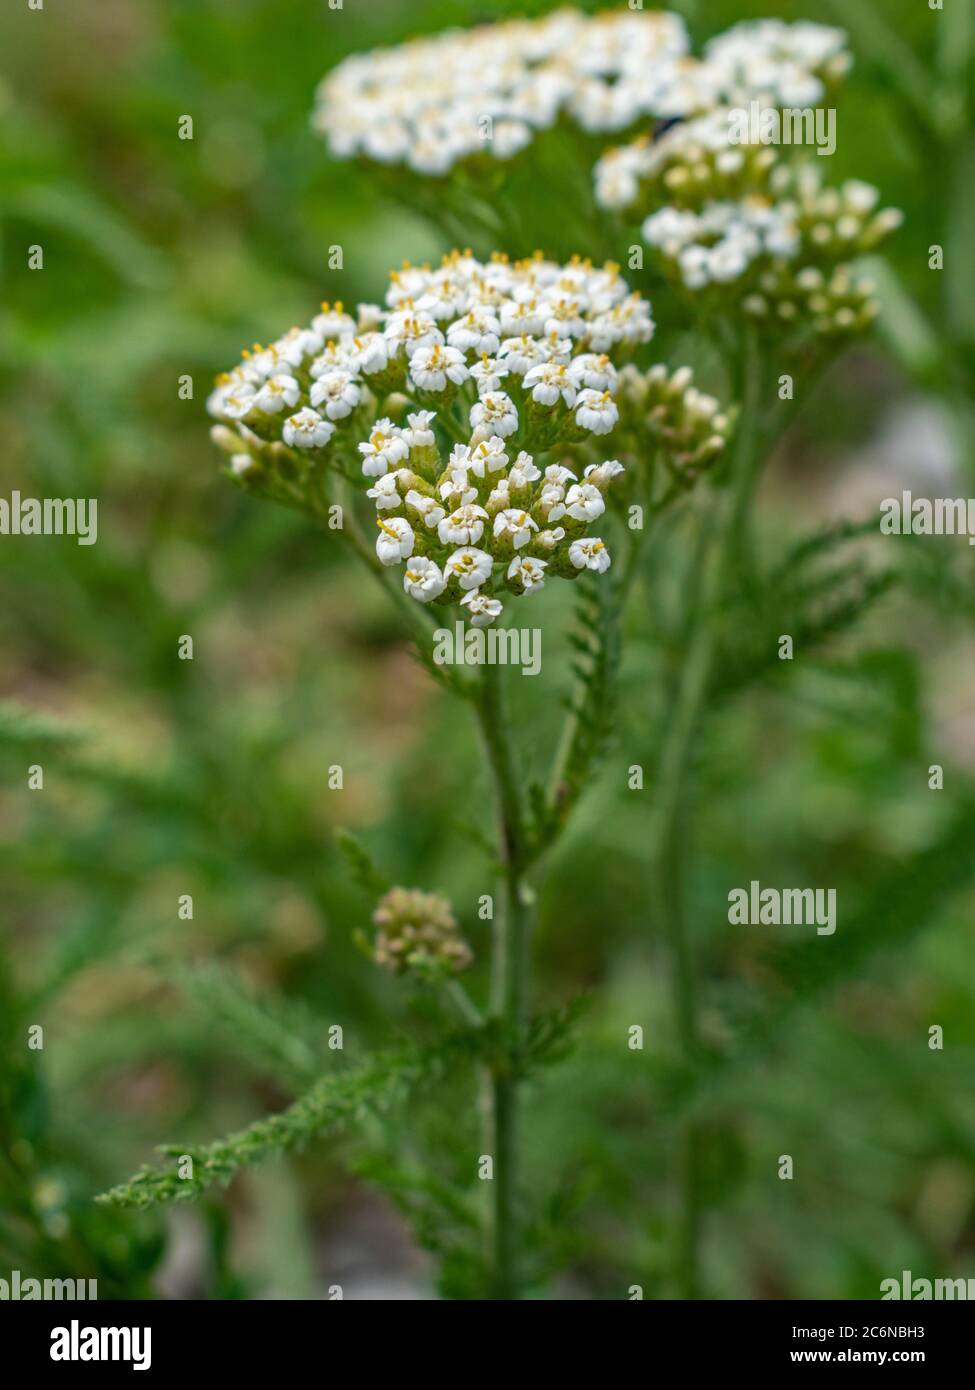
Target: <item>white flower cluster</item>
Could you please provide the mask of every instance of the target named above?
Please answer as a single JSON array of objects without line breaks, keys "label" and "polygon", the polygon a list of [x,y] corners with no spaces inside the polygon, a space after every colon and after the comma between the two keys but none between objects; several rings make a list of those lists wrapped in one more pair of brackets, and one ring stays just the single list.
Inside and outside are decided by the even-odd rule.
[{"label": "white flower cluster", "polygon": [[214,437],[231,457],[231,469],[242,476],[257,471],[268,443],[277,442],[310,458],[326,448],[338,431],[347,431],[367,401],[367,413],[373,406],[367,383],[379,381],[388,364],[389,352],[381,328],[382,312],[376,306],[360,305],[355,319],[339,304],[322,303],[321,311],[306,328],[292,327],[285,335],[266,347],[256,343],[237,367],[219,377],[207,403],[208,413],[220,423]]},{"label": "white flower cluster", "polygon": [[814,105],[822,99],[828,85],[842,79],[850,69],[852,60],[846,48],[846,33],[841,29],[804,21],[790,23],[776,19],[741,22],[704,45],[704,64],[718,99],[730,105],[745,104],[754,99],[765,105],[780,107],[802,107]]},{"label": "white flower cluster", "polygon": [[765,145],[731,141],[732,108],[721,105],[693,119],[673,125],[656,139],[644,134],[630,144],[609,149],[596,164],[593,171],[597,203],[613,210],[636,209],[637,215],[659,205],[663,197],[686,204],[709,198],[734,198],[761,189],[777,159],[775,150]]},{"label": "white flower cluster", "polygon": [[[808,301],[801,288],[815,283],[817,332],[859,328],[875,312],[862,294],[858,306],[846,301],[858,294],[847,270],[836,282],[826,272],[872,249],[902,221],[896,209],[877,212],[878,190],[856,179],[836,188],[824,187],[818,163],[791,165],[782,160],[777,150],[758,143],[737,143],[730,108],[720,107],[704,116],[668,129],[655,143],[644,140],[608,153],[595,170],[597,197],[606,206],[630,208],[636,216],[653,207],[642,223],[643,239],[660,254],[667,269],[689,291],[732,286],[746,299],[746,309],[760,317],[774,311],[780,321],[792,321]],[[824,303],[823,288],[835,282],[839,297]]]},{"label": "white flower cluster", "polygon": [[[604,492],[624,468],[617,460],[588,463],[581,476],[561,461],[538,467],[534,454],[558,450],[610,432],[618,422],[616,362],[653,336],[649,302],[630,291],[614,265],[597,269],[580,259],[561,266],[539,256],[512,264],[502,256],[483,264],[468,254],[452,253],[438,269],[408,267],[392,277],[385,330],[392,358],[401,350],[405,359],[405,394],[416,403],[436,406],[409,415],[405,429],[387,418],[377,421],[359,450],[378,516],[377,556],[384,565],[406,564],[403,588],[419,602],[462,603],[473,625],[493,623],[503,609],[497,593],[527,594],[541,589],[548,574],[572,577],[584,570],[605,571],[611,562],[603,541],[586,530],[605,510]],[[445,460],[438,449],[437,431],[455,444]]]},{"label": "white flower cluster", "polygon": [[604,573],[611,561],[601,537],[588,535],[588,526],[605,512],[604,492],[625,469],[616,459],[586,465],[581,476],[562,462],[540,468],[528,451],[509,452],[503,436],[476,430],[468,444],[456,444],[446,461],[436,452],[433,412],[410,414],[406,430],[382,419],[362,446],[364,472],[377,478],[369,493],[377,507],[377,555],[382,565],[404,565],[404,591],[420,602],[460,603],[474,627],[493,623],[503,611],[499,593],[528,594],[541,590],[550,574],[570,578],[586,570]]},{"label": "white flower cluster", "polygon": [[674,105],[673,89],[680,84],[688,42],[682,19],[670,13],[625,10],[590,16],[566,8],[536,21],[513,21],[456,31],[350,57],[320,83],[312,122],[339,158],[361,155],[384,164],[405,164],[422,175],[444,175],[456,162],[484,153],[503,159],[514,154],[565,113],[587,132],[623,131],[640,117]]},{"label": "white flower cluster", "polygon": [[[465,425],[480,438],[513,435],[524,412],[526,428],[546,426],[553,440],[558,429],[564,441],[608,432],[618,419],[612,393],[617,373],[608,353],[629,351],[653,336],[649,301],[630,291],[615,265],[596,268],[579,258],[563,266],[537,256],[514,264],[501,255],[484,264],[467,253],[453,252],[437,268],[408,266],[392,274],[386,309],[363,304],[354,320],[340,305],[326,305],[307,328],[293,328],[267,348],[257,344],[238,366],[218,380],[207,409],[238,442],[242,470],[253,447],[272,440],[305,454],[324,449],[338,432],[367,422],[381,397],[397,390],[438,405],[462,388],[470,409]],[[385,471],[383,457],[365,465],[376,473]]]},{"label": "white flower cluster", "polygon": [[772,105],[806,104],[820,100],[826,84],[846,73],[850,63],[842,30],[812,23],[771,20],[739,24],[706,45],[702,59],[691,56],[685,26],[677,14],[626,9],[589,16],[573,10],[560,10],[539,20],[505,22],[456,31],[350,57],[329,73],[319,86],[312,122],[338,158],[360,155],[382,164],[403,164],[424,176],[444,176],[459,162],[485,153],[501,160],[513,156],[564,115],[589,134],[624,131],[641,118],[691,116],[719,105],[757,99]]},{"label": "white flower cluster", "polygon": [[752,263],[762,256],[792,257],[798,252],[800,243],[794,217],[788,208],[756,196],[735,201],[711,201],[699,212],[666,207],[648,217],[643,224],[643,235],[649,245],[661,251],[665,258],[676,263],[685,286],[694,291],[711,284],[721,285],[738,280]]},{"label": "white flower cluster", "polygon": [[[593,442],[617,427],[619,371],[654,331],[649,302],[631,291],[614,263],[599,268],[577,257],[562,266],[537,255],[515,263],[500,255],[486,262],[455,250],[437,267],[408,265],[392,273],[385,307],[361,306],[355,320],[339,305],[325,306],[307,329],[294,328],[269,347],[257,347],[220,380],[209,401],[216,442],[231,455],[231,469],[243,482],[258,477],[269,494],[301,506],[301,482],[322,459],[348,470],[357,460],[378,516],[377,556],[384,566],[407,562],[403,586],[417,601],[461,602],[473,624],[491,623],[502,610],[495,592],[529,593],[541,588],[547,576],[606,570],[610,554],[586,529],[605,509],[603,494],[624,465],[596,455]],[[567,454],[583,456],[582,466],[570,467]]]}]

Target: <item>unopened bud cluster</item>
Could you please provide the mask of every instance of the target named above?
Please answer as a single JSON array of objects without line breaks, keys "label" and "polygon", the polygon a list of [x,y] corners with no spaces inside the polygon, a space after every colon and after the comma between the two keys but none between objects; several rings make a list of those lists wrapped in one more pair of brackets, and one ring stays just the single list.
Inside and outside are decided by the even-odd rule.
[{"label": "unopened bud cluster", "polygon": [[684,366],[670,372],[660,363],[644,374],[624,370],[620,393],[625,399],[627,412],[637,412],[658,454],[671,469],[687,481],[709,467],[724,453],[732,430],[732,418],[715,397],[695,387],[692,368]]},{"label": "unopened bud cluster", "polygon": [[380,899],[373,914],[373,921],[377,929],[374,948],[374,958],[377,964],[398,976],[410,970],[423,974],[458,972],[470,964],[473,958],[471,949],[460,935],[449,901],[437,894],[394,886]]}]

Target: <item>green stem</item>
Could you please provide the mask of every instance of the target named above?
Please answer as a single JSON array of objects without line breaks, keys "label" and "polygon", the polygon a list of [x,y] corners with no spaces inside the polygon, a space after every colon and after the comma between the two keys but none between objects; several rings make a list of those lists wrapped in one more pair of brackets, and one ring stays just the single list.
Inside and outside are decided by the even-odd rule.
[{"label": "green stem", "polygon": [[[679,1041],[685,1065],[693,1066],[698,1048],[696,980],[693,952],[685,918],[687,777],[690,758],[706,702],[712,672],[718,622],[736,532],[753,489],[757,460],[758,417],[762,406],[760,360],[753,336],[748,334],[743,353],[742,409],[727,484],[715,493],[711,512],[704,518],[699,570],[686,617],[690,638],[674,692],[658,774],[657,827],[651,865],[653,911],[658,922],[667,932],[672,960],[672,986]],[[677,1267],[681,1297],[698,1297],[697,1253],[701,1210],[699,1183],[699,1137],[693,1122],[686,1124],[680,1143],[681,1224]]]},{"label": "green stem", "polygon": [[532,896],[525,877],[525,831],[520,791],[502,696],[501,668],[486,664],[475,702],[486,755],[493,779],[499,827],[499,854],[503,883],[501,901],[495,903],[491,999],[491,1015],[500,1032],[502,1047],[490,1064],[487,1080],[489,1097],[488,1136],[494,1163],[492,1190],[491,1255],[494,1297],[505,1300],[519,1297],[517,1202],[517,1147],[519,1095],[518,1065],[526,1026]]}]

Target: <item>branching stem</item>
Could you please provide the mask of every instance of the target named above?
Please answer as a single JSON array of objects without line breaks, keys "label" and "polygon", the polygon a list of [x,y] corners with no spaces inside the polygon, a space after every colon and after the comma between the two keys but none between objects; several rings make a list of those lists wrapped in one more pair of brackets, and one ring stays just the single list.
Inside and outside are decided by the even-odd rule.
[{"label": "branching stem", "polygon": [[497,804],[499,861],[502,866],[502,895],[494,907],[494,934],[492,964],[491,1015],[499,1026],[504,1045],[490,1066],[488,1120],[489,1151],[493,1158],[491,1252],[494,1297],[505,1300],[520,1297],[521,1281],[518,1265],[517,1174],[519,1059],[525,1032],[529,981],[532,894],[525,877],[526,836],[520,784],[515,766],[502,692],[502,668],[485,663],[475,704]]}]

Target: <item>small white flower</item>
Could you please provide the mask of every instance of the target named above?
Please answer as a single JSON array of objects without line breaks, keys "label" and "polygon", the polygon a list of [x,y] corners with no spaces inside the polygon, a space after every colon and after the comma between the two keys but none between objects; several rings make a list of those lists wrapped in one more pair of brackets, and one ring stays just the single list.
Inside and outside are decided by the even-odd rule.
[{"label": "small white flower", "polygon": [[467,590],[477,587],[490,577],[493,564],[492,556],[486,552],[472,547],[464,547],[453,552],[444,565],[444,573],[447,579],[456,578],[461,588]]},{"label": "small white flower", "polygon": [[285,420],[282,430],[283,441],[289,446],[303,449],[320,448],[325,446],[335,432],[335,426],[320,415],[318,411],[305,407]]},{"label": "small white flower", "polygon": [[528,486],[539,479],[541,475],[531,456],[522,450],[509,469],[508,480],[512,488],[520,488]]},{"label": "small white flower", "polygon": [[476,589],[467,593],[460,601],[461,605],[468,607],[468,618],[472,625],[476,627],[486,626],[495,621],[502,611],[502,605],[500,601],[487,595],[483,595]]},{"label": "small white flower", "polygon": [[533,531],[537,532],[538,528],[537,523],[523,510],[509,508],[501,511],[494,518],[493,534],[496,539],[508,539],[516,550],[524,547],[531,540]]},{"label": "small white flower", "polygon": [[462,352],[473,351],[478,354],[493,355],[498,349],[500,342],[500,324],[494,315],[482,308],[475,308],[449,326],[447,333],[447,343]]},{"label": "small white flower", "polygon": [[524,388],[531,391],[532,398],[536,403],[549,407],[556,405],[561,399],[570,410],[575,405],[578,393],[579,379],[569,365],[560,362],[546,361],[530,368],[524,376]]},{"label": "small white flower", "polygon": [[509,580],[514,580],[519,583],[526,594],[539,590],[544,586],[544,571],[548,562],[543,559],[539,559],[529,556],[515,556],[508,567],[507,576]]},{"label": "small white flower", "polygon": [[401,345],[410,359],[420,350],[442,345],[444,337],[431,315],[417,311],[411,306],[391,313],[387,321],[384,334],[390,355],[395,355]]},{"label": "small white flower", "polygon": [[389,419],[383,419],[375,423],[367,441],[358,445],[359,452],[363,455],[362,472],[367,477],[377,477],[404,461],[408,453],[408,449],[397,428]]},{"label": "small white flower", "polygon": [[509,368],[497,360],[484,354],[479,362],[470,368],[470,376],[475,381],[479,396],[500,390],[503,379],[509,375]]},{"label": "small white flower", "polygon": [[605,503],[599,488],[591,483],[576,484],[570,487],[565,498],[565,512],[577,521],[587,522],[597,519],[605,510]]},{"label": "small white flower", "polygon": [[298,381],[288,373],[278,373],[267,380],[257,393],[254,403],[258,409],[268,414],[280,413],[286,407],[290,409],[296,405],[300,397],[300,387]]},{"label": "small white flower", "polygon": [[566,534],[564,528],[559,527],[541,531],[536,539],[535,545],[550,552],[555,550],[561,540],[563,540]]},{"label": "small white flower", "polygon": [[420,556],[411,558],[404,574],[404,589],[412,597],[421,602],[429,602],[438,596],[445,589],[446,580],[436,563],[428,558]]},{"label": "small white flower", "polygon": [[505,362],[510,371],[522,377],[534,366],[548,359],[548,353],[544,345],[536,338],[530,335],[522,335],[506,339],[501,344],[497,352],[498,359]]},{"label": "small white flower", "polygon": [[313,406],[322,406],[329,419],[334,420],[346,418],[361,400],[361,389],[352,374],[346,371],[331,371],[321,376],[313,382],[310,392],[310,399]]},{"label": "small white flower", "polygon": [[412,555],[415,541],[413,529],[405,518],[395,517],[387,520],[377,519],[379,533],[376,544],[376,552],[381,563],[385,566],[398,564]]},{"label": "small white flower", "polygon": [[255,387],[238,375],[232,375],[231,380],[217,387],[208,400],[208,410],[211,415],[227,420],[239,421],[245,418],[254,408],[256,395]]},{"label": "small white flower", "polygon": [[440,521],[437,529],[439,538],[443,545],[451,544],[457,546],[472,546],[477,544],[484,532],[484,524],[488,517],[488,513],[481,505],[469,504],[459,508]]},{"label": "small white flower", "polygon": [[301,367],[306,358],[313,357],[322,350],[324,339],[314,328],[302,328],[294,327],[272,345],[271,351],[275,353],[282,363],[293,369]]},{"label": "small white flower", "polygon": [[439,494],[442,501],[453,509],[475,502],[477,495],[477,489],[470,486],[467,469],[458,463],[451,463],[446,474],[439,483]]},{"label": "small white flower", "polygon": [[461,351],[453,347],[436,344],[429,347],[419,348],[410,359],[409,376],[414,387],[419,390],[437,393],[445,390],[449,382],[460,386],[468,377],[469,373]]},{"label": "small white flower", "polygon": [[469,468],[479,479],[494,473],[502,472],[508,464],[508,456],[505,451],[503,438],[494,435],[487,439],[483,440],[470,451]]},{"label": "small white flower", "polygon": [[354,370],[354,349],[344,344],[329,342],[322,353],[311,362],[309,369],[310,376],[315,379],[335,371],[342,371],[346,372]]},{"label": "small white flower", "polygon": [[323,341],[340,339],[343,335],[354,333],[356,329],[356,322],[343,309],[342,303],[337,303],[333,306],[326,304],[321,305],[323,311],[312,320],[312,327]]},{"label": "small white flower", "polygon": [[599,391],[608,390],[615,391],[619,375],[615,366],[606,354],[586,353],[573,358],[569,366],[574,378],[579,386]]},{"label": "small white flower", "polygon": [[399,469],[385,474],[378,477],[375,485],[367,491],[367,496],[374,500],[378,511],[396,509],[400,504],[401,500],[398,488],[398,481]]},{"label": "small white flower", "polygon": [[607,460],[598,464],[588,464],[584,471],[584,479],[604,492],[613,480],[625,471],[624,465],[617,460]]},{"label": "small white flower", "polygon": [[493,516],[499,511],[509,506],[511,502],[509,478],[501,478],[488,496],[486,506],[489,514]]},{"label": "small white flower", "polygon": [[364,375],[372,375],[385,370],[389,361],[389,355],[385,338],[381,333],[374,331],[359,335],[353,341],[352,364],[355,371]]},{"label": "small white flower", "polygon": [[578,424],[596,434],[609,433],[620,419],[618,409],[609,391],[601,392],[587,388],[579,394],[575,417]]},{"label": "small white flower", "polygon": [[405,499],[406,505],[416,511],[426,527],[431,530],[437,527],[446,514],[444,508],[439,505],[436,498],[411,489],[406,495]]},{"label": "small white flower", "polygon": [[435,417],[435,411],[420,411],[407,416],[408,428],[402,431],[402,437],[409,449],[418,448],[429,448],[435,444],[435,435],[430,426]]},{"label": "small white flower", "polygon": [[569,548],[569,560],[576,569],[587,569],[599,573],[605,572],[610,567],[610,557],[603,541],[598,538],[582,538],[572,542]]},{"label": "small white flower", "polygon": [[512,400],[504,392],[496,392],[484,396],[471,407],[470,422],[474,430],[486,435],[495,435],[505,438],[515,432],[518,427],[518,412]]},{"label": "small white flower", "polygon": [[585,330],[586,324],[581,311],[583,306],[578,298],[571,296],[561,296],[546,305],[547,316],[543,327],[546,334],[558,333],[571,338],[580,338]]},{"label": "small white flower", "polygon": [[546,482],[542,487],[538,495],[538,507],[547,521],[556,521],[565,515],[564,499],[565,495],[565,487],[559,482]]}]

